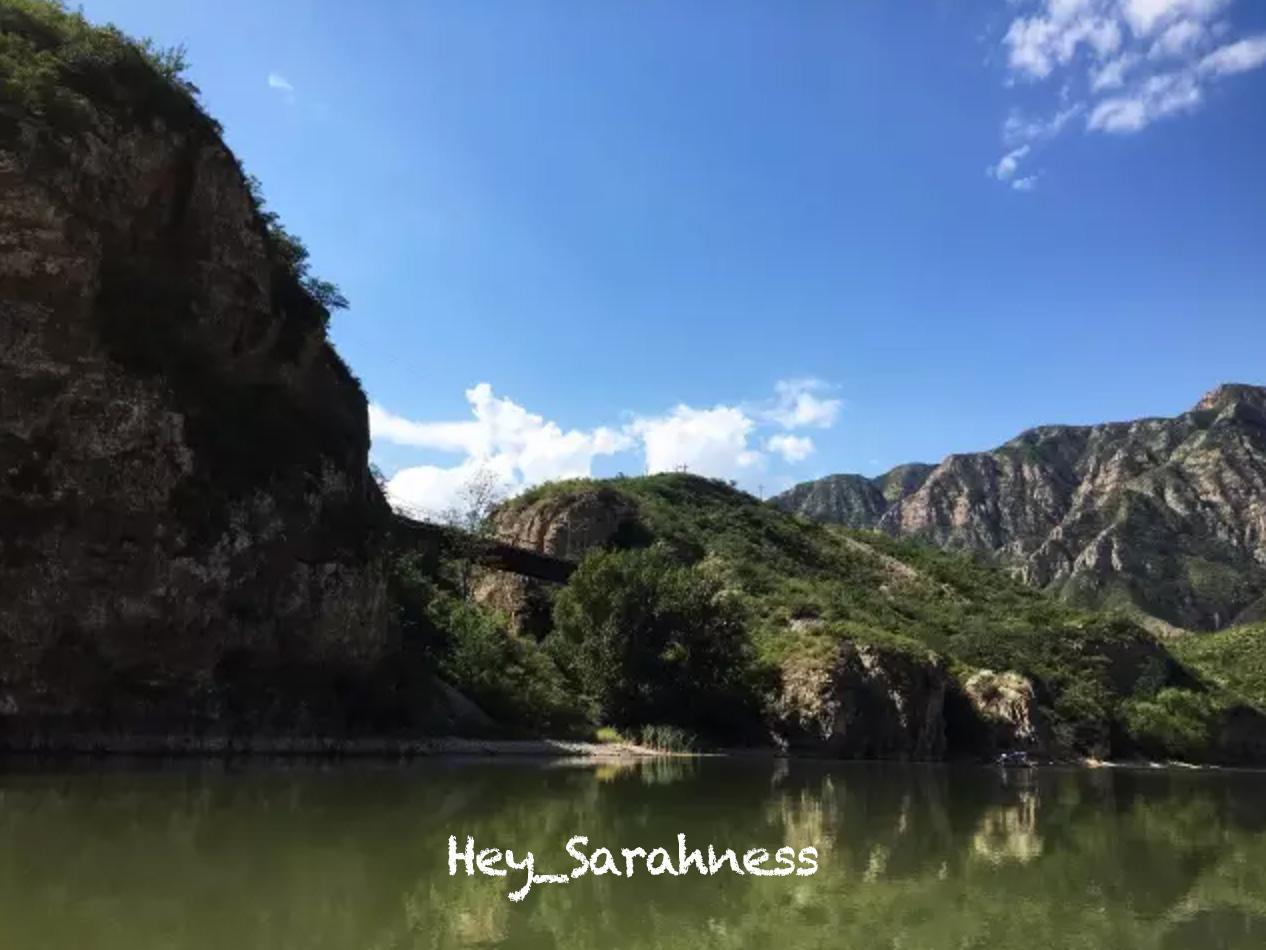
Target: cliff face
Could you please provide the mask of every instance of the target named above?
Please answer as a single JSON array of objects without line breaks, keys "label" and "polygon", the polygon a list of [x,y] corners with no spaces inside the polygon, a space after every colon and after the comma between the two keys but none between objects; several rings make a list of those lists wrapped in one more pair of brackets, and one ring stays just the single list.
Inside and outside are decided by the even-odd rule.
[{"label": "cliff face", "polygon": [[[373,663],[386,644],[386,582],[376,529],[386,511],[367,471],[368,434],[364,394],[324,338],[325,313],[273,248],[242,172],[211,121],[126,49],[106,78],[82,83],[58,37],[19,20],[5,23],[59,68],[59,88],[22,95],[10,86],[0,104],[0,601],[0,706],[8,723],[70,718],[86,727],[225,723],[246,703],[257,719],[288,715],[287,683],[332,665],[355,671]],[[264,670],[282,671],[260,688]]]},{"label": "cliff face", "polygon": [[952,456],[917,479],[901,475],[903,486],[876,512],[875,497],[895,481],[886,475],[848,493],[830,487],[857,476],[836,476],[794,488],[772,502],[820,521],[875,528],[893,535],[929,541],[946,548],[987,553],[1031,584],[1054,591],[1077,603],[1099,606],[1132,606],[1169,624],[1192,629],[1213,629],[1266,615],[1266,388],[1228,384],[1209,393],[1190,411],[1174,418],[1085,426],[1047,426],[1029,430],[994,451]]}]

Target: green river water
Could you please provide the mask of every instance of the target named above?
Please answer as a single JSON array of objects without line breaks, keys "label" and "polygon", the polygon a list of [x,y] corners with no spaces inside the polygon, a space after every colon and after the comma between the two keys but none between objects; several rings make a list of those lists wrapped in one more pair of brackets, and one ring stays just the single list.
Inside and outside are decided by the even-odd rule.
[{"label": "green river water", "polygon": [[[622,947],[847,948],[1112,948],[1266,948],[1266,774],[1127,770],[1036,770],[711,759],[663,759],[618,765],[452,759],[400,765],[149,765],[44,769],[8,763],[0,775],[0,948],[227,948],[330,948],[563,947],[587,950]],[[578,864],[563,848],[575,834],[587,837],[584,853],[606,846],[626,869],[619,848],[667,848],[675,864],[680,833],[692,849],[817,848],[817,874],[757,877],[723,868],[713,875],[649,875],[643,860],[629,876],[587,874],[563,884],[537,883],[519,903],[506,898],[527,876],[517,869],[502,877],[448,873],[448,839],[534,855],[536,873],[567,873]]]}]

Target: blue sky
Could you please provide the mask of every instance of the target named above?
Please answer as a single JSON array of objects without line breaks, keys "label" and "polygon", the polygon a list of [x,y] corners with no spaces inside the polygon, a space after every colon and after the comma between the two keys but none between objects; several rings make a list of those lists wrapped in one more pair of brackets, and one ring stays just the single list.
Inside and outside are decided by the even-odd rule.
[{"label": "blue sky", "polygon": [[875,473],[900,462],[989,447],[1036,423],[1094,421],[1181,412],[1218,381],[1266,381],[1266,5],[1249,0],[1066,0],[789,3],[372,2],[85,0],[85,14],[168,44],[185,43],[204,102],[287,225],[309,243],[317,272],[341,285],[353,307],[335,318],[333,338],[376,404],[374,456],[409,501],[440,508],[475,467],[489,467],[514,486],[563,475],[685,466],[769,490],[836,470]]}]

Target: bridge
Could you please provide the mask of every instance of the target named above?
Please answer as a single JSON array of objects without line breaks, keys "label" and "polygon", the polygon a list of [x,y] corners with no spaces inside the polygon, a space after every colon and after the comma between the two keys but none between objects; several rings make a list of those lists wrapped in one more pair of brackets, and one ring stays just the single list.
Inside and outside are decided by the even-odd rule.
[{"label": "bridge", "polygon": [[398,533],[424,552],[437,557],[443,553],[466,558],[488,568],[517,574],[555,584],[565,584],[577,566],[576,562],[507,543],[498,539],[481,537],[451,526],[438,524],[416,516],[417,513],[397,507],[394,513],[394,528]]}]

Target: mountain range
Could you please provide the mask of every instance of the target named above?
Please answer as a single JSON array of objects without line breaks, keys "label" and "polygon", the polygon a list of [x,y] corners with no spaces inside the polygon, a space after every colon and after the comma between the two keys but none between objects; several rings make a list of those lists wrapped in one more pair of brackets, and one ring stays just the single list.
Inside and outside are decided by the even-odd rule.
[{"label": "mountain range", "polygon": [[1212,630],[1266,618],[1266,387],[1227,383],[1206,394],[1192,409],[1177,416],[1080,426],[1046,425],[1032,428],[990,451],[950,455],[938,465],[905,464],[875,478],[843,473],[800,484],[770,500],[778,507],[816,521],[869,529],[980,555],[1029,583],[1082,606],[1122,608],[1151,620],[1156,629]]}]

